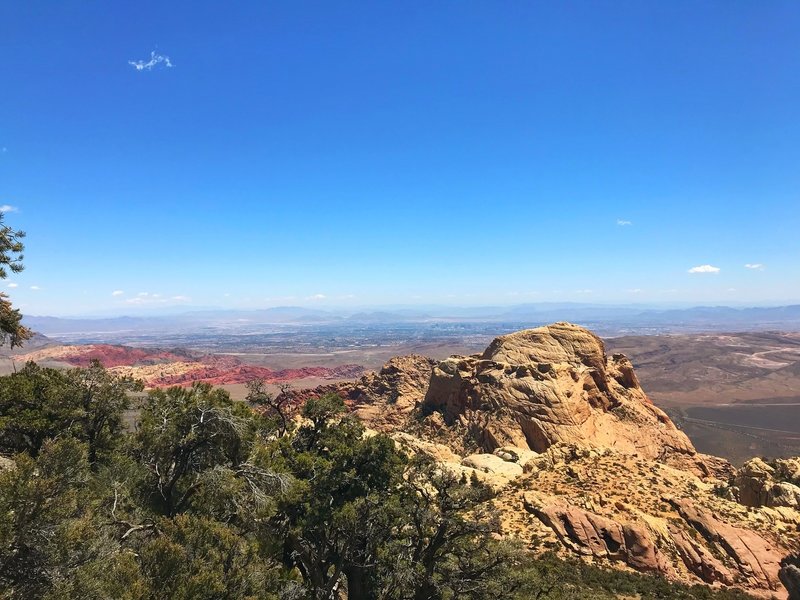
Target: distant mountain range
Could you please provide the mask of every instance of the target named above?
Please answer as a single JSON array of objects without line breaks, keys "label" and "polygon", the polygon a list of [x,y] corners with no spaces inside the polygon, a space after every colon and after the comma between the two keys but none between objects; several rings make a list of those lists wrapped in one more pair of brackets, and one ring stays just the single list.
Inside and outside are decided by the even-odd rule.
[{"label": "distant mountain range", "polygon": [[357,311],[311,309],[302,307],[278,307],[259,310],[203,310],[174,315],[150,316],[129,316],[94,318],[68,318],[44,316],[25,316],[23,323],[41,334],[56,336],[64,334],[174,332],[233,333],[267,327],[322,325],[358,326],[424,323],[456,323],[460,322],[544,324],[559,321],[569,321],[605,330],[626,331],[654,329],[661,332],[692,330],[696,331],[753,330],[771,329],[800,330],[800,305],[739,308],[724,306],[704,306],[668,309],[640,306],[544,303],[509,306],[463,307],[436,307],[365,310]]}]

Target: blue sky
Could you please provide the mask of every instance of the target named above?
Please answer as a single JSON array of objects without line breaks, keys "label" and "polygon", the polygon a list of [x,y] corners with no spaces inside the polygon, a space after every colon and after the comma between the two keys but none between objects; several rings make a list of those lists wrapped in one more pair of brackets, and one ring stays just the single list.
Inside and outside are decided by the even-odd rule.
[{"label": "blue sky", "polygon": [[745,303],[798,301],[800,290],[800,4],[793,2],[216,2],[19,1],[0,3],[0,201],[9,224],[27,230],[26,271],[0,284],[28,314],[68,314],[200,306],[263,307],[289,304],[327,306],[434,303],[475,304],[547,301]]}]

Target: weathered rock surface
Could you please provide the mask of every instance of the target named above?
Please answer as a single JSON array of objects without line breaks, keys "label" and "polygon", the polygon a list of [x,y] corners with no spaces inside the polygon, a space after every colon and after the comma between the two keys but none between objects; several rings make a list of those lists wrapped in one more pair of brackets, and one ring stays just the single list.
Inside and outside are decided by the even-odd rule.
[{"label": "weathered rock surface", "polygon": [[748,579],[753,586],[776,590],[780,589],[779,573],[782,556],[776,549],[774,545],[753,531],[729,525],[718,519],[711,511],[696,505],[691,499],[684,498],[672,501],[682,517],[709,542],[716,545],[735,561],[741,573]]},{"label": "weathered rock surface", "polygon": [[743,465],[736,473],[733,482],[737,489],[739,499],[744,505],[756,507],[762,506],[775,507],[782,506],[796,508],[800,505],[800,487],[786,481],[779,481],[780,477],[795,479],[796,472],[792,461],[782,460],[777,463],[780,473],[774,468],[759,458],[754,458]]},{"label": "weathered rock surface", "polygon": [[350,409],[371,428],[388,433],[397,431],[406,424],[409,415],[422,401],[427,390],[433,367],[437,362],[421,355],[409,355],[391,358],[378,372],[368,372],[358,380],[334,383],[307,390],[294,390],[289,392],[296,406],[309,397],[317,397],[330,393],[338,394],[343,398]]},{"label": "weathered rock surface", "polygon": [[556,324],[497,337],[480,357],[451,357],[434,367],[423,405],[425,410],[442,412],[447,423],[459,421],[468,424],[482,448],[491,451],[504,445],[524,446],[541,453],[558,442],[611,448],[655,459],[674,454],[696,455],[691,442],[647,397],[640,387],[630,362],[622,355],[606,356],[602,341],[586,329],[567,323]]},{"label": "weathered rock surface", "polygon": [[794,457],[792,458],[787,458],[777,459],[775,462],[775,468],[777,476],[782,480],[796,484],[800,483],[800,457]]},{"label": "weathered rock surface", "polygon": [[544,523],[555,531],[559,538],[565,545],[582,554],[623,561],[635,569],[642,571],[653,571],[668,575],[673,574],[669,560],[661,553],[648,529],[640,523],[621,523],[568,504],[559,498],[544,499],[535,493],[525,493],[524,498],[524,506]]},{"label": "weathered rock surface", "polygon": [[800,558],[796,557],[788,557],[782,561],[779,575],[782,582],[786,588],[789,594],[789,600],[800,600]]},{"label": "weathered rock surface", "polygon": [[[551,546],[555,540],[565,549],[599,561],[608,560],[641,571],[655,571],[669,578],[713,585],[732,585],[764,598],[783,598],[778,580],[778,563],[800,540],[797,511],[790,508],[747,508],[731,499],[720,497],[714,490],[721,482],[714,480],[705,481],[689,470],[678,469],[664,463],[612,450],[557,444],[526,464],[525,474],[501,492],[496,502],[507,534],[536,540],[535,547]],[[536,518],[532,521],[517,517],[520,506]],[[620,530],[624,544],[620,545]]]},{"label": "weathered rock surface", "polygon": [[671,524],[669,531],[678,554],[688,569],[706,583],[714,583],[719,582],[729,585],[733,583],[733,577],[730,571],[703,546],[684,531]]},{"label": "weathered rock surface", "polygon": [[517,464],[524,469],[529,462],[538,456],[538,453],[525,449],[512,446],[503,446],[494,450],[493,454],[508,462],[512,462]]},{"label": "weathered rock surface", "polygon": [[511,480],[523,474],[523,468],[515,462],[507,461],[493,454],[474,454],[463,458],[461,465],[486,473],[507,477]]},{"label": "weathered rock surface", "polygon": [[517,458],[513,460],[506,460],[494,454],[473,454],[463,458],[455,453],[446,445],[422,440],[417,437],[404,432],[395,432],[390,435],[402,450],[410,456],[421,454],[434,460],[451,471],[459,475],[464,475],[468,478],[474,477],[496,490],[500,490],[510,482],[523,474],[523,468],[520,463],[520,456],[525,452],[520,449],[515,449]]}]

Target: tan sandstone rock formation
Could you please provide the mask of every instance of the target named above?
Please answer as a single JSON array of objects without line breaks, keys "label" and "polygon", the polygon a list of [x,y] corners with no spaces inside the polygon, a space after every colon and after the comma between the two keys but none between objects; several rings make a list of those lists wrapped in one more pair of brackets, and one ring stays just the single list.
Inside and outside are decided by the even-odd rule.
[{"label": "tan sandstone rock formation", "polygon": [[586,329],[567,323],[558,324],[519,332],[496,338],[480,357],[452,357],[435,365],[423,405],[425,410],[442,412],[447,423],[461,422],[468,425],[483,448],[490,451],[504,445],[524,446],[541,453],[558,442],[612,448],[654,459],[676,454],[696,455],[690,440],[647,397],[641,388],[628,359],[621,355],[606,356],[602,341]]},{"label": "tan sandstone rock formation", "polygon": [[747,506],[789,507],[796,508],[800,507],[800,487],[787,481],[780,481],[781,477],[796,479],[794,460],[777,460],[778,471],[759,458],[753,458],[736,471],[733,482],[737,489],[739,500]]}]

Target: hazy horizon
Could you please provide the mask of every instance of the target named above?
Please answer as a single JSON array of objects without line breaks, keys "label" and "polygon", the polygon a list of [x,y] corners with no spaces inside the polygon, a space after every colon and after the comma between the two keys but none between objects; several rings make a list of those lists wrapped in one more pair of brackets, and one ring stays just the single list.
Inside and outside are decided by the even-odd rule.
[{"label": "hazy horizon", "polygon": [[145,317],[153,318],[200,314],[208,312],[225,314],[295,310],[346,316],[361,313],[401,312],[418,313],[428,316],[457,318],[459,312],[496,310],[500,312],[512,309],[529,308],[533,310],[551,311],[561,309],[608,309],[654,311],[686,310],[707,308],[718,309],[728,308],[738,310],[761,308],[776,308],[800,306],[800,300],[785,302],[764,302],[756,303],[718,302],[698,303],[688,302],[640,303],[590,302],[533,302],[478,304],[394,304],[372,305],[285,305],[238,307],[178,305],[150,306],[133,306],[121,310],[113,308],[88,312],[36,314],[32,313],[25,315],[31,318],[94,319],[134,318]]}]

